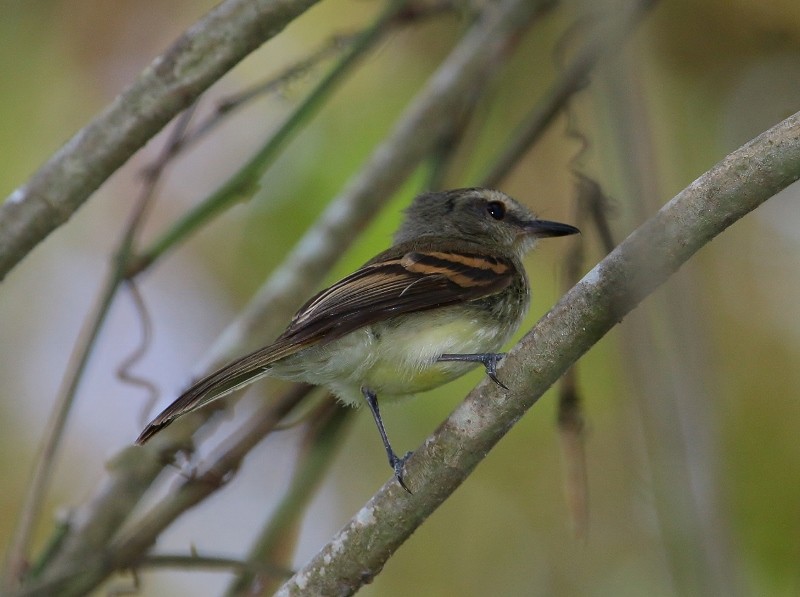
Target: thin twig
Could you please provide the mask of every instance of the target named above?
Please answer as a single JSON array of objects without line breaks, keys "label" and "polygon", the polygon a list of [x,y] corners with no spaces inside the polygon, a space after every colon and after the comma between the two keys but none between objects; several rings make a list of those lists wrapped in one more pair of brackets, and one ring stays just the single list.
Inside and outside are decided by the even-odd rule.
[{"label": "thin twig", "polygon": [[147,555],[136,563],[137,569],[150,568],[200,568],[204,570],[217,569],[240,571],[246,571],[252,573],[280,579],[289,577],[293,574],[292,570],[264,562],[253,562],[219,556],[212,556],[196,554],[186,555],[172,554]]},{"label": "thin twig", "polygon": [[[557,423],[559,432],[564,474],[564,489],[574,535],[579,538],[586,537],[589,517],[588,479],[585,452],[585,419],[582,404],[583,402],[578,383],[578,362],[566,371],[559,382],[558,395]],[[579,281],[581,273],[584,269],[584,236],[572,242],[564,262],[563,286],[565,292]],[[576,205],[584,217],[575,221],[586,221],[584,204],[580,197],[585,185],[576,184]],[[575,173],[577,158],[571,160],[571,170]],[[568,110],[572,121],[572,110]]]},{"label": "thin twig", "polygon": [[184,147],[188,147],[194,144],[214,130],[232,114],[244,107],[254,100],[268,94],[275,93],[279,91],[292,81],[308,75],[309,71],[325,60],[335,55],[339,54],[353,44],[357,39],[356,35],[340,35],[335,36],[319,49],[300,61],[292,65],[276,76],[250,86],[243,90],[219,99],[212,113],[199,122],[188,134],[184,142]]},{"label": "thin twig", "polygon": [[148,378],[137,374],[132,371],[133,367],[145,356],[151,347],[153,334],[152,323],[146,304],[134,280],[126,280],[124,284],[128,290],[136,312],[141,323],[141,338],[139,343],[129,355],[118,365],[116,374],[118,379],[125,383],[143,389],[148,398],[143,402],[141,420],[143,426],[146,422],[146,416],[158,399],[159,393],[157,386]]},{"label": "thin twig", "polygon": [[[581,538],[586,536],[589,520],[589,493],[585,446],[585,418],[583,410],[583,401],[578,382],[578,363],[566,370],[560,381],[557,415],[564,474],[564,491],[575,537]],[[607,200],[598,183],[583,173],[583,159],[590,146],[588,137],[578,124],[573,101],[566,104],[567,121],[566,136],[578,142],[578,150],[569,161],[569,170],[574,179],[575,199],[574,203],[575,219],[583,229],[584,235],[572,243],[564,261],[564,292],[577,283],[584,268],[586,222],[592,222],[608,254],[614,247],[607,215]]]},{"label": "thin twig", "polygon": [[[229,115],[258,97],[279,91],[289,82],[307,75],[309,71],[323,61],[346,50],[360,39],[358,34],[337,34],[319,49],[278,75],[251,86],[239,92],[220,99],[217,103],[214,112],[201,121],[187,136],[184,144],[191,145],[214,129]],[[456,10],[451,2],[439,2],[434,4],[406,2],[402,9],[383,25],[387,26],[417,24],[424,19],[430,18]],[[378,20],[379,25],[383,19]]]},{"label": "thin twig", "polygon": [[557,81],[553,84],[516,130],[518,131],[482,178],[481,186],[496,188],[511,171],[519,160],[540,137],[566,103],[569,98],[587,85],[589,75],[600,59],[611,51],[620,47],[657,0],[637,0],[625,11],[600,21],[585,43],[563,69],[560,70]]}]

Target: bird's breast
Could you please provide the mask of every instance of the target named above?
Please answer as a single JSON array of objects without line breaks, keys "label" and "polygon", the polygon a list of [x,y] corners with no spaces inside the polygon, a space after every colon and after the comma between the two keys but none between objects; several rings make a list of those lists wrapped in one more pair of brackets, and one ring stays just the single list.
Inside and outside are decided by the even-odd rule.
[{"label": "bird's breast", "polygon": [[376,391],[379,396],[402,396],[432,389],[458,377],[475,367],[474,363],[437,362],[438,356],[448,353],[469,354],[498,352],[516,327],[515,322],[494,320],[482,312],[458,306],[405,316],[371,326],[374,341],[370,367],[362,373],[362,384]]}]

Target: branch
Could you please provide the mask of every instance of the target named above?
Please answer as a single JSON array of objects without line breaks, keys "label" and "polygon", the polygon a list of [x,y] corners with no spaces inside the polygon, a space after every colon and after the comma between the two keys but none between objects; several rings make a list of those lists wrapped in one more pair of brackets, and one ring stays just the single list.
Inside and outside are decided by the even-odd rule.
[{"label": "branch", "polygon": [[386,483],[334,538],[276,593],[283,596],[305,594],[351,594],[377,574],[391,555],[438,506],[458,487],[481,460],[527,410],[531,408],[560,375],[705,244],[722,231],[800,177],[800,113],[797,113],[737,150],[685,189],[640,227],[583,278],[519,343],[502,363],[499,374],[509,388],[506,393],[493,383],[482,382],[407,462],[405,478],[414,493],[409,496],[392,480]]},{"label": "branch", "polygon": [[290,22],[314,4],[317,0],[226,0],[188,30],[163,54],[155,59],[139,76],[135,82],[109,105],[107,109],[81,130],[50,158],[27,183],[13,192],[0,207],[0,281],[31,249],[70,217],[102,183],[175,116],[191,104],[206,89],[251,52],[279,32]]}]

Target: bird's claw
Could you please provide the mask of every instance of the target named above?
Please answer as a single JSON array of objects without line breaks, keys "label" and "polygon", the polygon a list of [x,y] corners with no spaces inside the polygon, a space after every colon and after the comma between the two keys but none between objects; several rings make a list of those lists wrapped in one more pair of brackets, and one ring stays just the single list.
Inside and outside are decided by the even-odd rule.
[{"label": "bird's claw", "polygon": [[502,388],[508,390],[509,388],[498,378],[496,369],[498,363],[505,355],[505,353],[491,353],[486,355],[483,362],[487,376],[494,382]]},{"label": "bird's claw", "polygon": [[413,454],[409,450],[402,458],[395,455],[394,454],[390,462],[394,472],[395,478],[402,488],[410,494],[412,494],[411,490],[408,488],[403,479],[404,467],[407,460]]}]

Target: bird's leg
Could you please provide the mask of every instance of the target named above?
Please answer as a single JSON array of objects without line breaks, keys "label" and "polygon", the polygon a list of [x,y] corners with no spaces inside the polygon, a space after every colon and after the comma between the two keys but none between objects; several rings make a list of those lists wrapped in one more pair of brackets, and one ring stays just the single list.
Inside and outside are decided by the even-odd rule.
[{"label": "bird's leg", "polygon": [[398,482],[408,493],[412,493],[405,484],[403,480],[403,470],[405,462],[411,454],[409,451],[403,458],[398,457],[394,452],[389,441],[380,413],[377,400],[377,394],[369,388],[362,387],[361,390],[370,409],[382,440],[388,457],[389,463],[393,470],[396,478]]},{"label": "bird's leg", "polygon": [[476,354],[443,354],[438,357],[437,362],[444,362],[454,361],[461,362],[477,362],[484,365],[487,376],[498,385],[504,389],[508,390],[507,386],[498,379],[496,368],[498,363],[505,355],[505,353],[478,353]]}]

